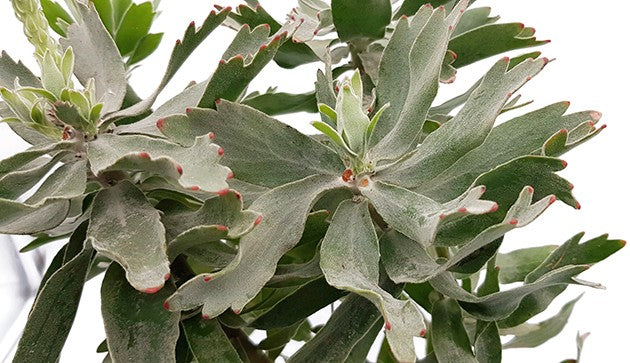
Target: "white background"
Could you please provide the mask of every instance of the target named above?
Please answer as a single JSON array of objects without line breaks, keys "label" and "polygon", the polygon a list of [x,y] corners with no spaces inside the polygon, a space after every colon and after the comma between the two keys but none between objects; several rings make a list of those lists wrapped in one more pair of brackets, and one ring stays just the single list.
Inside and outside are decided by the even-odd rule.
[{"label": "white background", "polygon": [[[509,117],[558,101],[571,100],[571,111],[594,109],[605,113],[601,123],[608,123],[609,128],[593,140],[565,156],[570,166],[561,174],[575,184],[574,192],[583,209],[577,212],[559,202],[529,227],[510,233],[504,245],[504,251],[527,246],[561,243],[579,231],[587,231],[587,238],[610,232],[611,238],[629,238],[628,222],[630,199],[628,195],[629,135],[628,114],[630,74],[627,67],[628,55],[627,25],[630,3],[623,1],[547,0],[511,1],[494,1],[480,0],[473,6],[493,6],[493,15],[501,15],[504,22],[517,21],[536,28],[539,39],[552,39],[551,43],[541,48],[545,56],[557,59],[521,91],[525,99],[532,99],[536,102],[525,110],[510,113]],[[515,349],[504,352],[504,362],[557,362],[575,356],[575,336],[577,331],[590,332],[583,355],[583,363],[628,361],[628,266],[630,262],[630,247],[613,257],[583,274],[581,278],[605,284],[608,290],[587,290],[563,333],[538,349]],[[152,30],[166,32],[160,49],[135,72],[131,82],[139,94],[148,95],[158,82],[173,43],[192,19],[200,23],[212,8],[207,0],[163,0],[160,8],[163,12]],[[98,293],[100,279],[94,279],[87,284],[76,321],[63,353],[62,362],[99,362],[103,357],[95,353],[96,346],[104,339]],[[160,98],[158,103],[175,94],[192,80],[201,81],[210,75],[233,36],[232,31],[221,27],[197,51]],[[312,90],[316,66],[308,65],[288,72],[271,63],[253,83],[252,89],[264,90],[267,86],[277,85],[281,91],[298,92]],[[31,55],[33,50],[22,34],[21,25],[14,19],[10,3],[5,0],[0,3],[0,49],[6,50],[13,58],[22,60],[33,70],[38,69]],[[466,88],[482,75],[496,58],[460,70],[456,84],[442,87],[438,99],[442,100]],[[26,144],[13,135],[5,125],[0,125],[0,159],[25,148]],[[292,1],[263,0],[262,4],[279,20],[296,4]],[[281,118],[303,131],[310,131],[308,123],[315,115],[300,114]],[[578,295],[585,288],[570,288],[552,307],[552,313],[556,312],[561,304]],[[12,292],[1,279],[0,294],[6,297]],[[237,1],[224,1],[222,5],[238,5]],[[2,308],[0,315],[12,310]],[[12,304],[5,299],[3,305]],[[517,51],[509,55],[524,53]]]}]

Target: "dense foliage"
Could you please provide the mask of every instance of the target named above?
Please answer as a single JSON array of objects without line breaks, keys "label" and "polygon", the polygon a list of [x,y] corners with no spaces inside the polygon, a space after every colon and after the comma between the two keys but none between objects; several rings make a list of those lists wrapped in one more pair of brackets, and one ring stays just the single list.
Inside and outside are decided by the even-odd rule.
[{"label": "dense foliage", "polygon": [[[561,332],[579,298],[568,302],[557,315],[537,324],[529,323],[572,283],[598,287],[576,277],[626,244],[604,236],[581,242],[582,232],[559,245],[523,248],[506,254],[498,252],[506,233],[529,224],[557,200],[579,209],[570,182],[555,174],[568,166],[559,156],[601,132],[599,111],[567,112],[569,102],[558,102],[494,126],[498,115],[523,106],[516,92],[550,62],[537,51],[498,60],[469,91],[442,104],[433,104],[440,83],[452,83],[459,68],[510,51],[545,44],[534,37],[534,29],[519,23],[499,23],[487,7],[469,7],[469,1],[373,0],[300,0],[284,22],[273,19],[255,0],[234,9],[217,6],[200,26],[192,23],[173,46],[170,60],[158,88],[146,99],[138,97],[127,81],[133,66],[155,52],[163,34],[150,32],[158,1],[137,4],[129,0],[66,0],[65,7],[52,0],[13,0],[13,7],[40,64],[40,77],[2,52],[0,59],[0,118],[32,147],[0,162],[0,233],[33,235],[34,239],[23,251],[70,238],[45,273],[15,357],[16,362],[57,362],[75,315],[85,281],[104,272],[101,296],[106,339],[98,348],[113,362],[267,362],[278,358],[290,340],[306,342],[288,360],[294,362],[363,362],[380,331],[386,331],[378,361],[469,362],[500,362],[502,349],[538,346]],[[221,24],[238,31],[212,75],[154,109],[156,98],[198,46]],[[304,94],[247,92],[249,84],[272,60],[285,69],[320,61],[315,90]],[[271,117],[303,111],[317,113],[322,117],[311,124],[322,133],[307,136]],[[340,300],[326,325],[312,327],[307,317]],[[254,329],[265,330],[267,338],[256,345],[249,337]],[[426,338],[426,352],[415,352],[413,337]]]}]

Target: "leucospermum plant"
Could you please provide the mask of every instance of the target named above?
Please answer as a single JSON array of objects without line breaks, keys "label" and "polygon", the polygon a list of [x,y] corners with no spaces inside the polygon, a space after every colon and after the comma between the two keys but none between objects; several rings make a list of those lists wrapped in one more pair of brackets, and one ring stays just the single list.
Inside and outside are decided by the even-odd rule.
[{"label": "leucospermum plant", "polygon": [[[106,339],[98,348],[110,362],[267,362],[280,359],[296,362],[364,362],[379,332],[385,331],[378,362],[472,362],[500,362],[503,349],[538,346],[560,333],[579,298],[568,302],[557,315],[537,324],[529,323],[571,284],[599,287],[576,277],[626,244],[603,236],[581,243],[581,232],[562,244],[499,252],[505,234],[527,225],[558,200],[579,209],[572,184],[555,173],[568,166],[559,156],[601,132],[599,111],[567,112],[569,102],[560,102],[495,125],[498,115],[523,106],[516,92],[551,62],[537,51],[499,60],[466,93],[435,106],[439,83],[453,83],[458,68],[512,50],[541,45],[530,28],[518,23],[498,23],[487,8],[470,8],[472,1],[403,1],[395,7],[389,0],[300,0],[284,22],[275,21],[255,0],[233,9],[217,6],[200,26],[192,23],[173,47],[167,69],[156,91],[142,100],[127,81],[130,71],[157,48],[163,34],[150,32],[158,3],[134,4],[130,0],[66,1],[64,6],[51,0],[13,0],[13,6],[41,68],[39,77],[4,53],[0,59],[1,117],[32,148],[0,161],[0,233],[34,235],[24,252],[58,239],[70,238],[45,272],[14,360],[18,362],[57,361],[73,321],[85,281],[105,271],[101,294]],[[208,80],[194,84],[153,110],[153,103],[195,48],[222,24],[238,31]],[[304,94],[247,91],[250,82],[271,60],[286,69],[321,61],[314,90]],[[311,124],[321,133],[307,136],[271,117],[300,111],[319,112],[321,119]],[[310,315],[340,300],[325,326],[311,326]],[[305,343],[289,357],[284,348],[291,340]],[[413,339],[426,338],[426,352],[415,352]],[[266,339],[256,343],[250,337],[254,329],[266,331]]]}]

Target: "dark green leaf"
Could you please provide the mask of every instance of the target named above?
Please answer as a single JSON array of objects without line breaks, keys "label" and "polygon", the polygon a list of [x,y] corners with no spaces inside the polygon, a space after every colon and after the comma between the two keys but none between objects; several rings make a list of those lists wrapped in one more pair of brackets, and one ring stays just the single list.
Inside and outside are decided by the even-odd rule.
[{"label": "dark green leaf", "polygon": [[139,62],[147,57],[155,51],[159,45],[163,37],[163,33],[151,33],[153,34],[148,34],[139,40],[133,52],[127,61],[127,65],[132,65]]},{"label": "dark green leaf", "polygon": [[439,362],[462,362],[477,363],[472,351],[470,342],[462,321],[462,315],[461,310],[456,300],[445,298],[437,301],[433,304],[432,313],[432,326],[430,331],[434,352]]},{"label": "dark green leaf", "polygon": [[132,4],[125,14],[116,31],[115,40],[119,50],[122,56],[130,55],[136,48],[141,39],[147,35],[149,31],[155,15],[153,10],[153,6],[151,2],[146,2],[139,4]]},{"label": "dark green leaf", "polygon": [[108,350],[114,361],[127,362],[175,362],[175,348],[179,333],[179,325],[180,314],[167,311],[163,306],[164,299],[175,290],[174,284],[169,281],[164,288],[154,294],[148,294],[138,291],[127,282],[125,275],[125,270],[116,263],[112,263],[106,273],[101,289],[101,302],[102,312],[107,338]]},{"label": "dark green leaf", "polygon": [[302,94],[292,94],[280,92],[276,93],[266,93],[247,98],[241,102],[242,103],[261,111],[270,116],[302,112],[317,113],[317,102],[314,92]]},{"label": "dark green leaf", "polygon": [[62,20],[64,22],[68,24],[72,24],[74,22],[71,16],[67,13],[63,7],[56,2],[51,0],[41,0],[40,3],[43,12],[47,20],[50,27],[58,34],[63,37],[66,37],[65,29],[61,28],[58,23],[58,20]]},{"label": "dark green leaf", "polygon": [[182,323],[188,344],[197,363],[210,363],[219,362],[238,363],[242,362],[237,353],[226,336],[217,320],[207,320],[203,319],[198,315],[184,321]]},{"label": "dark green leaf", "polygon": [[479,363],[501,363],[502,357],[502,349],[499,331],[495,322],[489,322],[477,321],[477,332],[474,346],[475,350],[475,357]]},{"label": "dark green leaf", "polygon": [[501,284],[507,284],[524,280],[527,275],[544,261],[558,246],[554,245],[535,247],[515,250],[506,254],[498,254],[497,259],[497,264],[500,268],[500,272],[499,276]]},{"label": "dark green leaf", "polygon": [[339,37],[343,41],[350,41],[363,38],[378,39],[383,38],[385,34],[385,28],[390,24],[392,13],[391,4],[390,0],[332,0],[331,4],[334,24]]},{"label": "dark green leaf", "polygon": [[72,251],[80,250],[76,255],[71,252],[68,256],[68,248],[65,252],[67,256],[65,263],[60,263],[58,269],[42,282],[42,287],[32,307],[28,321],[14,357],[14,362],[53,362],[57,361],[74,320],[83,288],[84,281],[89,269],[93,251],[89,245],[84,246],[85,236],[85,228],[80,228],[72,237],[68,246],[72,246]]}]

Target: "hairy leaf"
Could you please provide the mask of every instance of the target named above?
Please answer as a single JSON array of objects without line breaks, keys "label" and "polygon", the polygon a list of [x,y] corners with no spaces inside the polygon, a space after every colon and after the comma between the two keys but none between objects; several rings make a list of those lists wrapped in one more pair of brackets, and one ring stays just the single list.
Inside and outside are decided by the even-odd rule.
[{"label": "hairy leaf", "polygon": [[473,354],[470,342],[462,321],[462,315],[460,307],[455,300],[447,298],[436,301],[433,305],[431,337],[434,352],[439,362],[457,362],[476,363],[477,361]]},{"label": "hairy leaf", "polygon": [[220,325],[216,319],[210,320],[201,319],[198,315],[182,322],[183,329],[191,351],[196,361],[200,363],[226,362],[233,363],[240,363],[241,361],[237,353],[222,330]]}]

